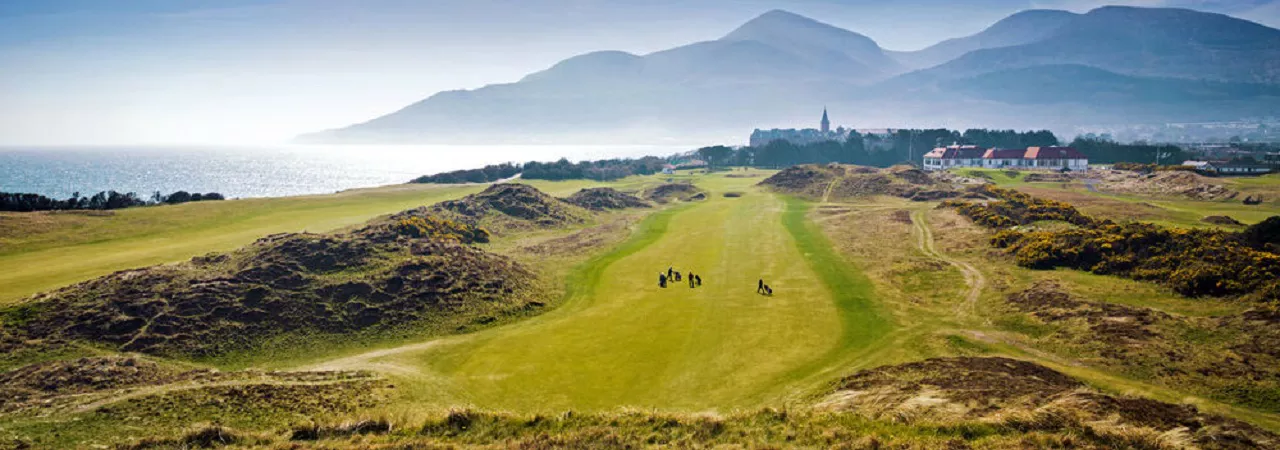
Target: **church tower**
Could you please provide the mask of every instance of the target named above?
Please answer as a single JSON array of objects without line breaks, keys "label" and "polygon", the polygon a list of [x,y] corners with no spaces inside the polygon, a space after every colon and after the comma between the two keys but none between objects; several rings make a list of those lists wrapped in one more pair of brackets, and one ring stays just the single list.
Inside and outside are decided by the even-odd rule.
[{"label": "church tower", "polygon": [[827,112],[825,106],[821,120],[821,133],[830,133],[830,123]]}]

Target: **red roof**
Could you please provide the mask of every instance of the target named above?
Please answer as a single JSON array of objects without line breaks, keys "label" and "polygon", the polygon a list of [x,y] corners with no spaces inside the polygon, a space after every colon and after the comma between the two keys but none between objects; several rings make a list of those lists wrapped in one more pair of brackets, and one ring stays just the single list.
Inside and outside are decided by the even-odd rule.
[{"label": "red roof", "polygon": [[983,154],[982,158],[987,159],[1019,159],[1023,158],[1027,151],[1023,149],[990,149]]},{"label": "red roof", "polygon": [[924,155],[925,157],[932,158],[955,159],[972,159],[981,158],[985,149],[972,145],[958,146],[954,146],[936,148]]},{"label": "red roof", "polygon": [[1086,157],[1074,148],[1070,147],[1029,147],[1026,151],[1024,158],[1029,159],[1085,159]]}]

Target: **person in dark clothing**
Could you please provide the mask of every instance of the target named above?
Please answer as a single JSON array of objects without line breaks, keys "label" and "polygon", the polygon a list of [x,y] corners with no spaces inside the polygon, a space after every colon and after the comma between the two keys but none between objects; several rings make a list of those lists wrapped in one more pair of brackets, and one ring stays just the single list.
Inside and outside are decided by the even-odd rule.
[{"label": "person in dark clothing", "polygon": [[687,276],[688,279],[690,289],[695,287],[695,275],[691,273]]},{"label": "person in dark clothing", "polygon": [[669,267],[666,276],[667,278],[671,278],[673,274],[673,268],[671,267]]},{"label": "person in dark clothing", "polygon": [[762,279],[761,278],[758,282],[757,293],[759,294],[763,294],[765,286]]},{"label": "person in dark clothing", "polygon": [[668,280],[666,276],[660,273],[659,276],[659,284],[661,288],[665,288]]},{"label": "person in dark clothing", "polygon": [[699,276],[695,276],[696,281],[696,285],[700,287],[702,284],[701,277]]},{"label": "person in dark clothing", "polygon": [[772,296],[773,292],[773,290],[767,285],[764,286],[766,296]]},{"label": "person in dark clothing", "polygon": [[678,272],[674,272],[674,277],[675,275],[674,281],[681,281],[682,279],[680,272],[676,271]]}]

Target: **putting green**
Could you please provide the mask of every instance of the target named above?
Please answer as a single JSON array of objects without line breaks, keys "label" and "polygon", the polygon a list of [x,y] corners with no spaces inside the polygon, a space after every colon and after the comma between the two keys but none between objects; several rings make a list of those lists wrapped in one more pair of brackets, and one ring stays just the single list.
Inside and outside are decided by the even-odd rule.
[{"label": "putting green", "polygon": [[[715,191],[708,200],[663,211],[646,220],[631,240],[610,253],[584,264],[570,278],[570,299],[556,311],[516,324],[325,364],[326,368],[355,367],[379,369],[392,376],[413,405],[466,406],[519,411],[602,410],[629,407],[693,411],[754,407],[805,392],[817,376],[884,334],[889,327],[871,302],[869,282],[832,253],[819,234],[805,226],[803,205],[752,189],[742,198],[723,198]],[[671,266],[682,272],[693,271],[702,277],[704,285],[692,290],[684,280],[659,289],[658,274]],[[748,190],[751,181],[717,177],[700,180],[706,187]],[[755,294],[760,277],[775,288],[772,298]]]}]

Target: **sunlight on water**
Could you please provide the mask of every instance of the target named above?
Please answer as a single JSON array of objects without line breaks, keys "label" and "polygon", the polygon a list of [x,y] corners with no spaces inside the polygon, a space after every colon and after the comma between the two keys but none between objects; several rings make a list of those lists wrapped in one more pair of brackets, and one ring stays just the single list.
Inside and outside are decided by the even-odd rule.
[{"label": "sunlight on water", "polygon": [[571,160],[597,159],[651,155],[663,156],[691,149],[684,147],[642,146],[505,145],[466,145],[462,146],[287,146],[255,147],[104,147],[10,148],[0,149],[0,191],[34,193],[63,199],[76,191],[86,196],[102,190],[133,191],[144,197],[155,191],[219,192],[229,197],[260,197],[326,193],[353,188],[402,183],[421,175],[506,162],[549,161],[565,157]]}]

